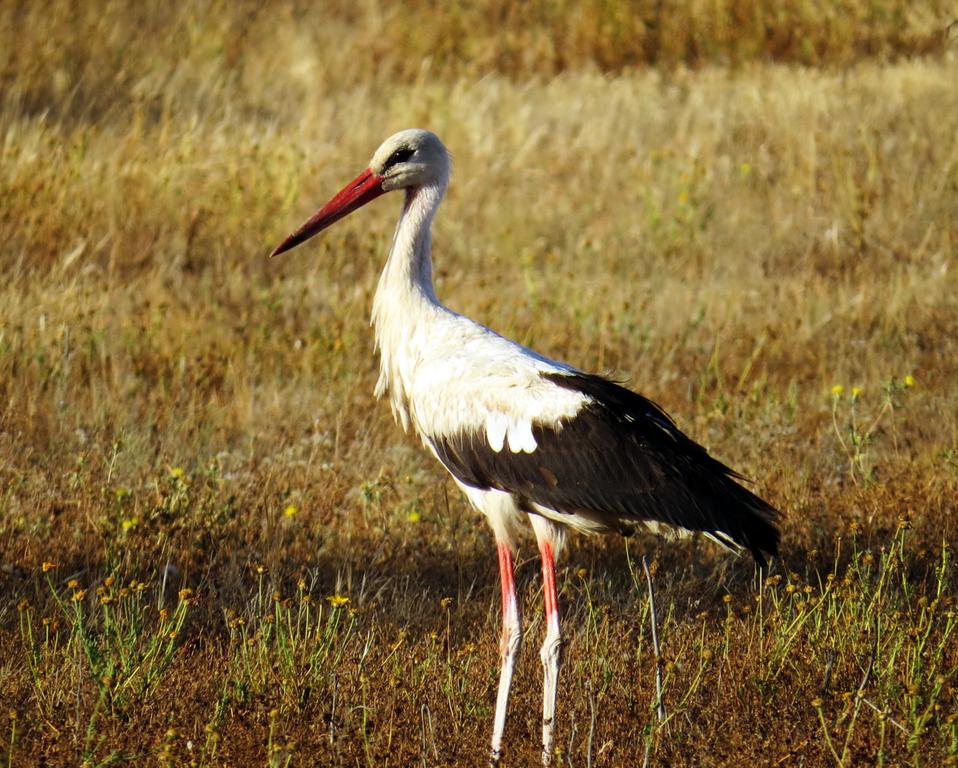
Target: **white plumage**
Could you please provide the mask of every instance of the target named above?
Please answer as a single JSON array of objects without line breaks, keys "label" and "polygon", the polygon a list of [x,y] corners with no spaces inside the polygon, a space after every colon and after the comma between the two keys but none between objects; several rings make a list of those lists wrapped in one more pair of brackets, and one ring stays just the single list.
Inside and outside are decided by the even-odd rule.
[{"label": "white plumage", "polygon": [[761,564],[764,552],[775,554],[778,544],[777,511],[735,481],[740,477],[686,437],[654,403],[609,381],[540,355],[441,305],[433,289],[430,226],[449,182],[450,157],[439,139],[430,132],[413,129],[394,134],[376,151],[367,169],[274,250],[273,255],[290,249],[379,195],[399,188],[405,191],[403,209],[373,303],[372,316],[381,365],[376,395],[388,395],[394,415],[404,429],[412,427],[491,526],[497,541],[503,594],[502,663],[492,737],[491,764],[500,758],[512,673],[521,638],[520,610],[514,587],[512,560],[520,526],[529,519],[542,555],[547,635],[540,652],[544,670],[542,763],[551,763],[561,641],[554,561],[561,551],[566,526],[588,533],[616,531],[627,534],[636,523],[700,531],[726,546],[749,549]]}]

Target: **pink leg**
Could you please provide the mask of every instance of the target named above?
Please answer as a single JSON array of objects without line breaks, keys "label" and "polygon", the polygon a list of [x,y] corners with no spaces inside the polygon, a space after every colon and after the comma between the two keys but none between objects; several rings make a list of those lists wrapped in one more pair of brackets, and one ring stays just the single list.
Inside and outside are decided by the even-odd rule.
[{"label": "pink leg", "polygon": [[557,681],[561,660],[562,641],[561,636],[553,544],[549,538],[540,538],[539,543],[542,565],[546,626],[546,635],[540,652],[544,673],[543,685],[542,758],[543,765],[550,765],[552,756],[554,739],[554,727],[557,693]]},{"label": "pink leg", "polygon": [[513,672],[521,641],[521,617],[515,588],[512,555],[508,544],[499,540],[497,544],[500,572],[502,605],[501,664],[491,747],[490,765],[494,766],[498,765],[502,752],[502,740]]}]

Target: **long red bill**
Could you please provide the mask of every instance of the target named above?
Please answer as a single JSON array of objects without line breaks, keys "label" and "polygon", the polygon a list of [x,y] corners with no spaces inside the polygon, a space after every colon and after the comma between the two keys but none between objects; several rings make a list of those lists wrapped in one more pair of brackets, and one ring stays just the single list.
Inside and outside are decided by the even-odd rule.
[{"label": "long red bill", "polygon": [[367,169],[346,186],[271,252],[270,258],[295,247],[385,192],[382,186],[384,178],[373,173],[370,169]]}]

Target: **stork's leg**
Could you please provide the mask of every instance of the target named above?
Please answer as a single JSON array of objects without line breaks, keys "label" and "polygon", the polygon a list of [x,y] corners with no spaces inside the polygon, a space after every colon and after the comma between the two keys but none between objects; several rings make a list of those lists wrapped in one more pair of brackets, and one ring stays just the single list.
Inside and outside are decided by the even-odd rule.
[{"label": "stork's leg", "polygon": [[502,753],[502,740],[515,661],[521,644],[521,616],[515,588],[512,555],[509,545],[500,539],[497,543],[500,570],[502,607],[501,662],[500,674],[491,746],[490,765],[497,766]]},{"label": "stork's leg", "polygon": [[553,749],[558,676],[562,658],[562,643],[555,568],[555,557],[561,545],[562,538],[558,528],[553,524],[541,517],[530,516],[536,534],[542,562],[543,586],[545,609],[546,633],[540,652],[543,670],[542,764],[547,766],[551,764]]}]

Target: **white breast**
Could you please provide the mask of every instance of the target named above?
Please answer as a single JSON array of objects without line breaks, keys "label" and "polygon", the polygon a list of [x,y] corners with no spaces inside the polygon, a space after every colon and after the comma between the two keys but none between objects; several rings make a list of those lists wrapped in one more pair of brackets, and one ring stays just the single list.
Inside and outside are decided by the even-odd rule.
[{"label": "white breast", "polygon": [[398,365],[411,423],[422,437],[437,437],[466,432],[484,433],[494,451],[533,452],[536,446],[532,428],[534,424],[553,425],[576,414],[588,398],[577,391],[560,388],[540,375],[545,372],[558,373],[572,371],[568,366],[543,357],[466,318],[446,310],[436,315],[427,332],[413,334],[406,346],[407,365]]}]

